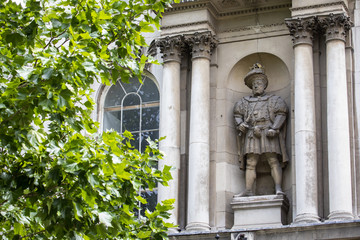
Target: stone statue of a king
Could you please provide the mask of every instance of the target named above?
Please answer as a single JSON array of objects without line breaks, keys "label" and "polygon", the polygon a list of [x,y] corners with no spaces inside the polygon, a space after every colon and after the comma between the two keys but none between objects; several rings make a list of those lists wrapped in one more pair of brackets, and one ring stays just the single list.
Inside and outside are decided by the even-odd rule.
[{"label": "stone statue of a king", "polygon": [[253,189],[253,184],[256,179],[256,167],[260,159],[266,160],[270,167],[271,171],[271,175],[275,184],[275,194],[284,194],[282,190],[282,169],[288,161],[285,144],[287,108],[286,104],[281,97],[274,95],[265,93],[268,83],[268,79],[265,74],[264,69],[260,64],[256,63],[247,74],[244,79],[245,85],[252,90],[252,95],[244,97],[237,102],[234,107],[234,116],[236,128],[238,131],[238,138],[237,136],[239,154],[240,168],[245,171],[245,180],[246,190],[234,197],[254,196]]}]

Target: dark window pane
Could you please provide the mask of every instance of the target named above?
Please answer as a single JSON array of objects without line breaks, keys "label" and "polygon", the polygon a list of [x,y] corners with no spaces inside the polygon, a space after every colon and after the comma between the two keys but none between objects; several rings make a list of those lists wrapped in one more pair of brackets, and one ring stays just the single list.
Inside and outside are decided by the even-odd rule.
[{"label": "dark window pane", "polygon": [[135,149],[139,150],[139,148],[140,138],[139,140],[140,134],[138,133],[132,133],[134,139],[130,141],[131,144]]},{"label": "dark window pane", "polygon": [[134,94],[130,94],[126,96],[125,97],[123,103],[123,105],[124,107],[129,106],[139,105],[140,103],[140,99],[138,95]]},{"label": "dark window pane", "polygon": [[122,131],[126,131],[125,130],[132,132],[130,131],[139,131],[140,125],[140,109],[133,109],[131,110],[123,110],[123,124]]},{"label": "dark window pane", "polygon": [[144,108],[142,112],[142,130],[154,129],[158,129],[159,127],[159,107],[153,107],[149,108]]},{"label": "dark window pane", "polygon": [[110,112],[105,112],[104,115],[104,122],[103,127],[104,131],[108,130],[113,129],[116,131],[120,133],[121,123],[121,111],[114,111]]},{"label": "dark window pane", "polygon": [[143,191],[141,194],[142,197],[147,200],[147,204],[141,204],[141,215],[145,216],[145,209],[149,209],[148,210],[153,212],[155,209],[157,202],[157,190],[152,190],[154,191],[145,190],[147,191]]},{"label": "dark window pane", "polygon": [[144,80],[143,85],[138,92],[142,99],[142,100],[144,103],[149,102],[159,101],[159,92],[157,87],[155,83],[151,79],[147,78],[145,79]]},{"label": "dark window pane", "polygon": [[125,95],[125,94],[119,83],[114,84],[116,85],[111,86],[106,96],[104,106],[107,107],[116,106],[120,106],[121,104],[122,99]]},{"label": "dark window pane", "polygon": [[141,84],[137,78],[131,78],[130,80],[129,78],[129,83],[127,83],[121,82],[121,83],[124,88],[127,94],[128,93],[133,92],[137,92],[137,91]]}]

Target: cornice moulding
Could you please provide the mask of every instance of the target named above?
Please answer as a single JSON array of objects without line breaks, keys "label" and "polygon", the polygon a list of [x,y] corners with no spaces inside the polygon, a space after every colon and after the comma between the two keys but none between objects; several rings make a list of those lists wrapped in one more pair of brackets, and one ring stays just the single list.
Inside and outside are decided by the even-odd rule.
[{"label": "cornice moulding", "polygon": [[223,18],[231,16],[244,15],[249,15],[257,13],[257,14],[281,9],[288,9],[292,7],[291,3],[282,3],[271,5],[255,7],[238,8],[238,9],[232,11],[226,10],[222,11],[217,7],[210,1],[206,1],[197,1],[185,2],[176,4],[171,8],[165,9],[165,14],[171,14],[182,11],[189,11],[207,8],[213,15],[214,17],[219,18]]},{"label": "cornice moulding", "polygon": [[257,13],[257,14],[271,11],[281,9],[287,9],[291,8],[292,5],[290,4],[281,4],[279,5],[265,6],[261,7],[251,8],[236,10],[237,11],[219,13],[218,17],[225,17],[237,15],[249,15]]},{"label": "cornice moulding", "polygon": [[[346,4],[342,1],[337,1],[339,2],[335,2],[323,4],[319,4],[306,6],[294,8],[290,8],[293,17],[302,17],[320,15],[332,13],[333,11],[344,12],[348,15],[349,14],[349,10]],[[337,7],[339,8],[337,9],[333,9]]]},{"label": "cornice moulding", "polygon": [[338,1],[340,2],[335,2],[323,4],[311,5],[302,7],[292,8],[289,10],[294,11],[303,10],[317,8],[327,7],[330,6],[341,5],[345,8],[347,12],[349,11],[346,5],[343,1]]},{"label": "cornice moulding", "polygon": [[211,21],[197,21],[199,22],[195,22],[180,24],[176,25],[162,26],[161,25],[161,30],[168,30],[172,29],[181,28],[192,26],[200,25],[202,24],[206,24],[210,27],[213,32],[215,32],[215,27],[209,22]]}]

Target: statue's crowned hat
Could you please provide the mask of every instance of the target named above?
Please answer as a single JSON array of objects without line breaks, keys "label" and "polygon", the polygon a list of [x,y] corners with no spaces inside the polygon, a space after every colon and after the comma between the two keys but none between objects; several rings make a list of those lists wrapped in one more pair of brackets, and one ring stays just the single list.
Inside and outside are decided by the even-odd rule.
[{"label": "statue's crowned hat", "polygon": [[266,74],[265,76],[265,71],[262,65],[258,63],[255,63],[250,69],[250,70],[246,75],[244,79],[245,85],[252,89],[252,84],[253,80],[258,79],[259,79],[259,75],[265,84],[265,88],[266,88],[268,84],[268,80]]}]

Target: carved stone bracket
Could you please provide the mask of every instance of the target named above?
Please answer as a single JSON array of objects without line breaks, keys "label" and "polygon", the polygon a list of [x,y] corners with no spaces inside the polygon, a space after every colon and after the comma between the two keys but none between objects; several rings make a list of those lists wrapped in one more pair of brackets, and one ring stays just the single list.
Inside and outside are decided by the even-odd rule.
[{"label": "carved stone bracket", "polygon": [[182,50],[184,49],[185,45],[184,39],[183,36],[173,36],[171,37],[167,36],[167,37],[160,39],[156,42],[156,46],[160,48],[160,51],[163,55],[163,60],[165,64],[165,62],[174,61],[181,62]]},{"label": "carved stone bracket", "polygon": [[340,40],[345,41],[346,35],[347,33],[350,29],[352,25],[352,21],[351,23],[350,18],[344,14],[331,14],[327,16],[320,16],[319,19],[319,24],[321,28],[325,30],[326,41],[335,40]]},{"label": "carved stone bracket", "polygon": [[192,57],[193,59],[198,58],[206,58],[210,59],[211,54],[212,50],[216,47],[218,42],[216,38],[210,33],[212,32],[205,32],[201,33],[197,32],[191,35],[185,36],[185,41],[187,42],[191,49]]},{"label": "carved stone bracket", "polygon": [[291,19],[286,19],[285,21],[288,28],[289,28],[290,34],[292,37],[293,42],[294,46],[295,46],[299,44],[307,44],[312,45],[313,43],[313,35],[316,33],[317,27],[316,17],[309,17],[309,18],[299,19],[301,18]]}]

